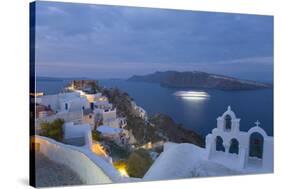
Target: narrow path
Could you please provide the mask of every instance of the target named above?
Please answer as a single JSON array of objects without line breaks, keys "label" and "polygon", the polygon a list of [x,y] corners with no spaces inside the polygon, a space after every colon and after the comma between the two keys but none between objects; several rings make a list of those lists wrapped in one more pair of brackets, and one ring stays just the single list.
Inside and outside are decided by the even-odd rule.
[{"label": "narrow path", "polygon": [[36,152],[36,156],[35,160],[36,166],[35,172],[36,170],[36,187],[44,187],[72,185],[79,185],[83,184],[78,175],[71,170],[71,169],[64,165],[56,163],[50,160],[45,156],[42,153]]}]

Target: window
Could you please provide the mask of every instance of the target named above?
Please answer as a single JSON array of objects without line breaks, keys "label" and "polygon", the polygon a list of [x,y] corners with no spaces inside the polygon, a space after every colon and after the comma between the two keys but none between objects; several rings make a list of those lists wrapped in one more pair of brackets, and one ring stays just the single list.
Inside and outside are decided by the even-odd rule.
[{"label": "window", "polygon": [[223,141],[222,137],[218,136],[216,138],[216,151],[221,151],[225,152],[225,147],[224,149]]},{"label": "window", "polygon": [[65,103],[65,110],[68,110],[68,105],[69,104]]},{"label": "window", "polygon": [[233,138],[232,140],[231,138],[230,144],[229,153],[238,154],[239,154],[239,143],[237,139]]},{"label": "window", "polygon": [[231,116],[230,115],[226,115],[225,118],[225,129],[226,131],[230,131],[231,129],[231,123],[232,125],[231,120]]},{"label": "window", "polygon": [[250,135],[249,149],[250,148],[249,156],[252,157],[256,157],[260,159],[264,158],[263,157],[263,151],[264,139],[262,135],[259,133],[255,132]]}]

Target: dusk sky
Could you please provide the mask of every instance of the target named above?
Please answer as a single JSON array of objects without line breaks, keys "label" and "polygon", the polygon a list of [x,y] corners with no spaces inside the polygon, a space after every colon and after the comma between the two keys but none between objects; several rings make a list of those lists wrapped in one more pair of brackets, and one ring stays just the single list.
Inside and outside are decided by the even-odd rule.
[{"label": "dusk sky", "polygon": [[117,78],[127,78],[136,74],[141,75],[158,71],[172,70],[185,71],[203,71],[261,81],[272,81],[273,67],[273,17],[267,16],[232,14],[159,9],[125,7],[67,3],[42,2],[38,1],[36,7],[36,71],[38,76],[61,77]]}]

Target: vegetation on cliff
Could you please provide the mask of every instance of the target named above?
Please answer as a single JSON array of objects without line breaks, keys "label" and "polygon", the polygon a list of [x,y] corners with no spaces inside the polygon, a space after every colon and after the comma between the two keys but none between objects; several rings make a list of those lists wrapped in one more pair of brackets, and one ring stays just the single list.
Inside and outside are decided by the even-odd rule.
[{"label": "vegetation on cliff", "polygon": [[130,177],[133,177],[142,178],[151,166],[153,162],[153,161],[148,151],[143,149],[138,149],[130,154],[130,155],[127,162],[127,171]]},{"label": "vegetation on cliff", "polygon": [[151,116],[149,120],[151,124],[153,124],[159,134],[164,136],[169,139],[169,141],[175,142],[178,143],[190,143],[203,147],[204,145],[204,140],[202,136],[191,130],[183,127],[183,125],[175,123],[173,119],[167,115],[163,114],[156,114],[152,116]]},{"label": "vegetation on cliff", "polygon": [[92,133],[92,139],[95,141],[102,141],[101,133],[99,131],[95,130],[93,130]]},{"label": "vegetation on cliff", "polygon": [[125,159],[121,159],[113,163],[114,167],[123,173],[126,173],[128,176],[138,178],[142,178],[151,166],[153,164],[153,160],[150,155],[148,150],[142,149],[141,148],[136,150],[135,150],[129,154],[131,155]]},{"label": "vegetation on cliff", "polygon": [[42,122],[40,125],[40,130],[39,135],[51,138],[57,141],[59,141],[61,142],[63,138],[63,128],[64,120],[62,119],[57,119],[51,122]]},{"label": "vegetation on cliff", "polygon": [[127,118],[127,128],[125,129],[131,130],[133,134],[137,141],[138,146],[139,145],[144,144],[150,141],[155,142],[161,140],[162,138],[155,134],[156,130],[155,128],[151,127],[141,118],[136,115],[135,112],[132,107],[131,102],[131,98],[128,94],[123,92],[116,88],[111,88],[113,89],[103,89],[103,94],[108,97],[109,101],[116,107],[117,107],[117,115],[119,116],[123,116]]}]

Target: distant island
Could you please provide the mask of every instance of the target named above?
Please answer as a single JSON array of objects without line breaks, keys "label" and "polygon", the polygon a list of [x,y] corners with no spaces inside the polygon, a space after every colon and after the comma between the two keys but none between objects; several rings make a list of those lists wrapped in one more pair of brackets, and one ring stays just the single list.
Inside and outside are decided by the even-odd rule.
[{"label": "distant island", "polygon": [[191,71],[180,72],[176,71],[167,71],[163,72],[157,72],[150,74],[141,76],[135,75],[127,79],[130,81],[137,81],[146,82],[159,83],[161,86],[177,88],[188,88],[207,89],[230,90],[251,90],[267,88],[271,88],[273,86],[270,84],[268,84],[254,81],[244,80],[232,77],[222,75],[206,73],[207,72]]}]

